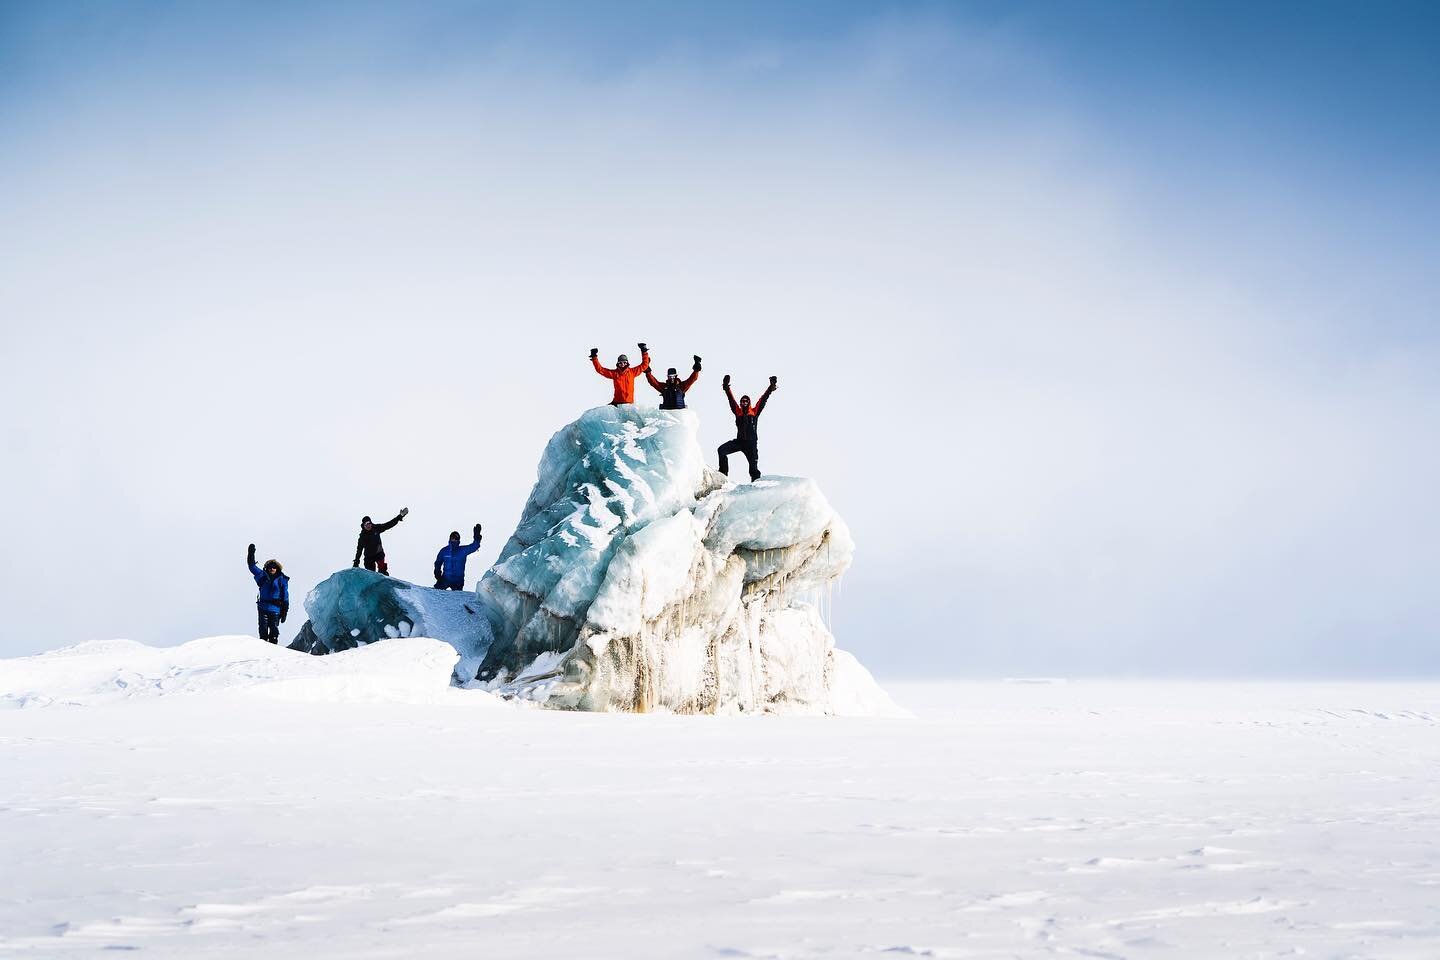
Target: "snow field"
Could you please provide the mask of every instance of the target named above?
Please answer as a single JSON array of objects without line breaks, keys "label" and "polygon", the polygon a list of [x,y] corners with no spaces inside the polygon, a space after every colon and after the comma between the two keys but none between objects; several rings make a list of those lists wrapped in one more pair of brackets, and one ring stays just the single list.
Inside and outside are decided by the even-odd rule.
[{"label": "snow field", "polygon": [[[388,692],[369,657],[427,658],[433,641],[397,640],[321,659],[266,649],[245,668],[200,663],[125,696],[92,682],[61,691],[32,662],[0,661],[0,696],[30,707],[0,711],[0,858],[0,956],[90,955],[119,949],[153,956],[464,957],[1305,957],[1435,958],[1440,947],[1440,686],[1403,684],[968,683],[888,686],[919,719],[583,714],[547,711],[445,686],[443,657],[426,667],[445,696],[434,700],[402,676]],[[289,664],[372,679],[364,683],[281,686],[282,700],[267,694]],[[38,706],[91,697],[92,707]]]}]

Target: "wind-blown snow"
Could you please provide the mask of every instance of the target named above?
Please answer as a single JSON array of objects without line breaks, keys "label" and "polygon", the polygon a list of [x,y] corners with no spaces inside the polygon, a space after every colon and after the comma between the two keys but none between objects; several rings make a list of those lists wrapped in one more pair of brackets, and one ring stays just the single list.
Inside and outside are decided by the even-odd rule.
[{"label": "wind-blown snow", "polygon": [[[0,701],[32,707],[0,711],[0,956],[139,955],[190,960],[258,956],[398,960],[419,957],[727,957],[1146,958],[1315,957],[1429,960],[1440,943],[1440,686],[1420,684],[1051,683],[898,685],[893,689],[919,719],[580,714],[535,710],[446,684],[454,651],[432,641],[398,639],[323,658],[226,637],[161,652],[119,642],[0,664]],[[342,697],[313,679],[350,675],[385,681],[387,691]],[[371,668],[390,655],[412,661],[417,686]],[[264,693],[292,676],[303,683],[276,700]]]}]

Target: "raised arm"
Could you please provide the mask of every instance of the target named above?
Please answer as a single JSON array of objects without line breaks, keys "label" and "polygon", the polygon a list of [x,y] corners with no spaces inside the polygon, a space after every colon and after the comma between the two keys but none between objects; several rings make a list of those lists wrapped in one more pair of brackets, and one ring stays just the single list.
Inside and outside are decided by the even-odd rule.
[{"label": "raised arm", "polygon": [[730,386],[730,377],[727,373],[722,380],[722,386],[728,400],[733,415],[740,416],[740,410]]},{"label": "raised arm", "polygon": [[605,367],[601,364],[596,354],[592,352],[590,359],[597,373],[608,379],[614,379],[616,375],[616,371]]},{"label": "raised arm", "polygon": [[648,368],[644,371],[647,382],[656,390],[663,393],[663,386],[662,382],[658,380]]},{"label": "raised arm", "polygon": [[474,525],[473,532],[474,538],[471,544],[466,547],[462,548],[467,556],[472,554],[480,548],[482,541],[482,525],[478,523]]},{"label": "raised arm", "polygon": [[685,380],[681,384],[682,390],[687,392],[694,384],[698,379],[701,369],[701,358],[697,355],[693,355],[693,359],[692,374]]},{"label": "raised arm", "polygon": [[650,368],[650,358],[647,345],[644,343],[638,343],[637,345],[641,351],[641,362],[636,371],[637,373],[642,372],[648,372]]},{"label": "raised arm", "polygon": [[382,524],[374,525],[374,530],[378,533],[386,532],[395,526],[405,518],[408,513],[408,507],[402,509],[397,516]]},{"label": "raised arm", "polygon": [[770,379],[770,384],[761,396],[755,408],[755,413],[757,416],[763,411],[770,396],[777,388],[777,378],[772,376]]},{"label": "raised arm", "polygon": [[255,563],[256,548],[254,544],[249,544],[247,552],[247,566],[257,582],[263,577],[263,572]]}]

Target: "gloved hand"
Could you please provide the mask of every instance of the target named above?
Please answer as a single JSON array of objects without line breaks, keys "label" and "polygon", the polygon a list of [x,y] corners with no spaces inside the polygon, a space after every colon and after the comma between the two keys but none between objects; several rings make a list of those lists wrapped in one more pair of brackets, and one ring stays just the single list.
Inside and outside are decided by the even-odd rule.
[{"label": "gloved hand", "polygon": [[723,378],[722,383],[722,387],[727,388],[731,385],[731,378],[729,374],[725,374]]},{"label": "gloved hand", "polygon": [[436,586],[439,587],[440,585],[442,574],[442,569],[438,564],[434,570],[433,575],[436,582]]},{"label": "gloved hand", "polygon": [[647,345],[643,342],[636,343],[642,354],[647,353],[648,349]]},{"label": "gloved hand", "polygon": [[288,616],[288,612],[289,606],[288,602],[281,602],[280,606],[279,621],[281,624],[285,623]]},{"label": "gloved hand", "polygon": [[[408,507],[403,507],[399,513],[399,516],[402,520],[408,515],[409,511]],[[772,384],[774,379],[772,378]]]},{"label": "gloved hand", "polygon": [[598,348],[591,347],[589,355],[592,360],[598,357]]},{"label": "gloved hand", "polygon": [[769,386],[772,391],[778,388],[778,378],[775,376],[771,376],[769,379]]},{"label": "gloved hand", "polygon": [[473,528],[473,532],[474,536],[477,540],[481,539],[482,535],[482,526],[480,523],[476,523]]},{"label": "gloved hand", "polygon": [[256,545],[252,543],[248,545],[247,556],[248,562],[253,565],[255,561],[256,551]]},{"label": "gloved hand", "polygon": [[692,369],[698,372],[701,368],[701,359],[699,355],[693,355],[693,365]]}]

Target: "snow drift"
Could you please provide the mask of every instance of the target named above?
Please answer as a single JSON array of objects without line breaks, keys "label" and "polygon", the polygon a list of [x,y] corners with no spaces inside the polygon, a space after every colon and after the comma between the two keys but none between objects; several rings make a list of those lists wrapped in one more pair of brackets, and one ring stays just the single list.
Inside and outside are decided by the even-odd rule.
[{"label": "snow drift", "polygon": [[460,653],[455,679],[557,708],[637,711],[886,714],[899,712],[858,661],[838,650],[818,608],[826,591],[851,563],[854,547],[848,529],[811,479],[774,477],[739,487],[705,465],[694,413],[630,406],[594,408],[555,434],[542,455],[535,483],[517,528],[474,594],[448,594],[353,570],[341,571],[312,591],[304,603],[310,618],[292,646],[320,654],[389,637],[420,634],[446,639]]},{"label": "snow drift", "polygon": [[174,647],[157,648],[127,640],[92,641],[34,656],[0,661],[0,706],[29,707],[60,705],[82,706],[190,695],[241,695],[310,702],[379,702],[430,703],[463,701],[476,702],[448,684],[457,656],[451,645],[433,639],[411,638],[318,661],[246,636],[222,636],[195,640]]}]

